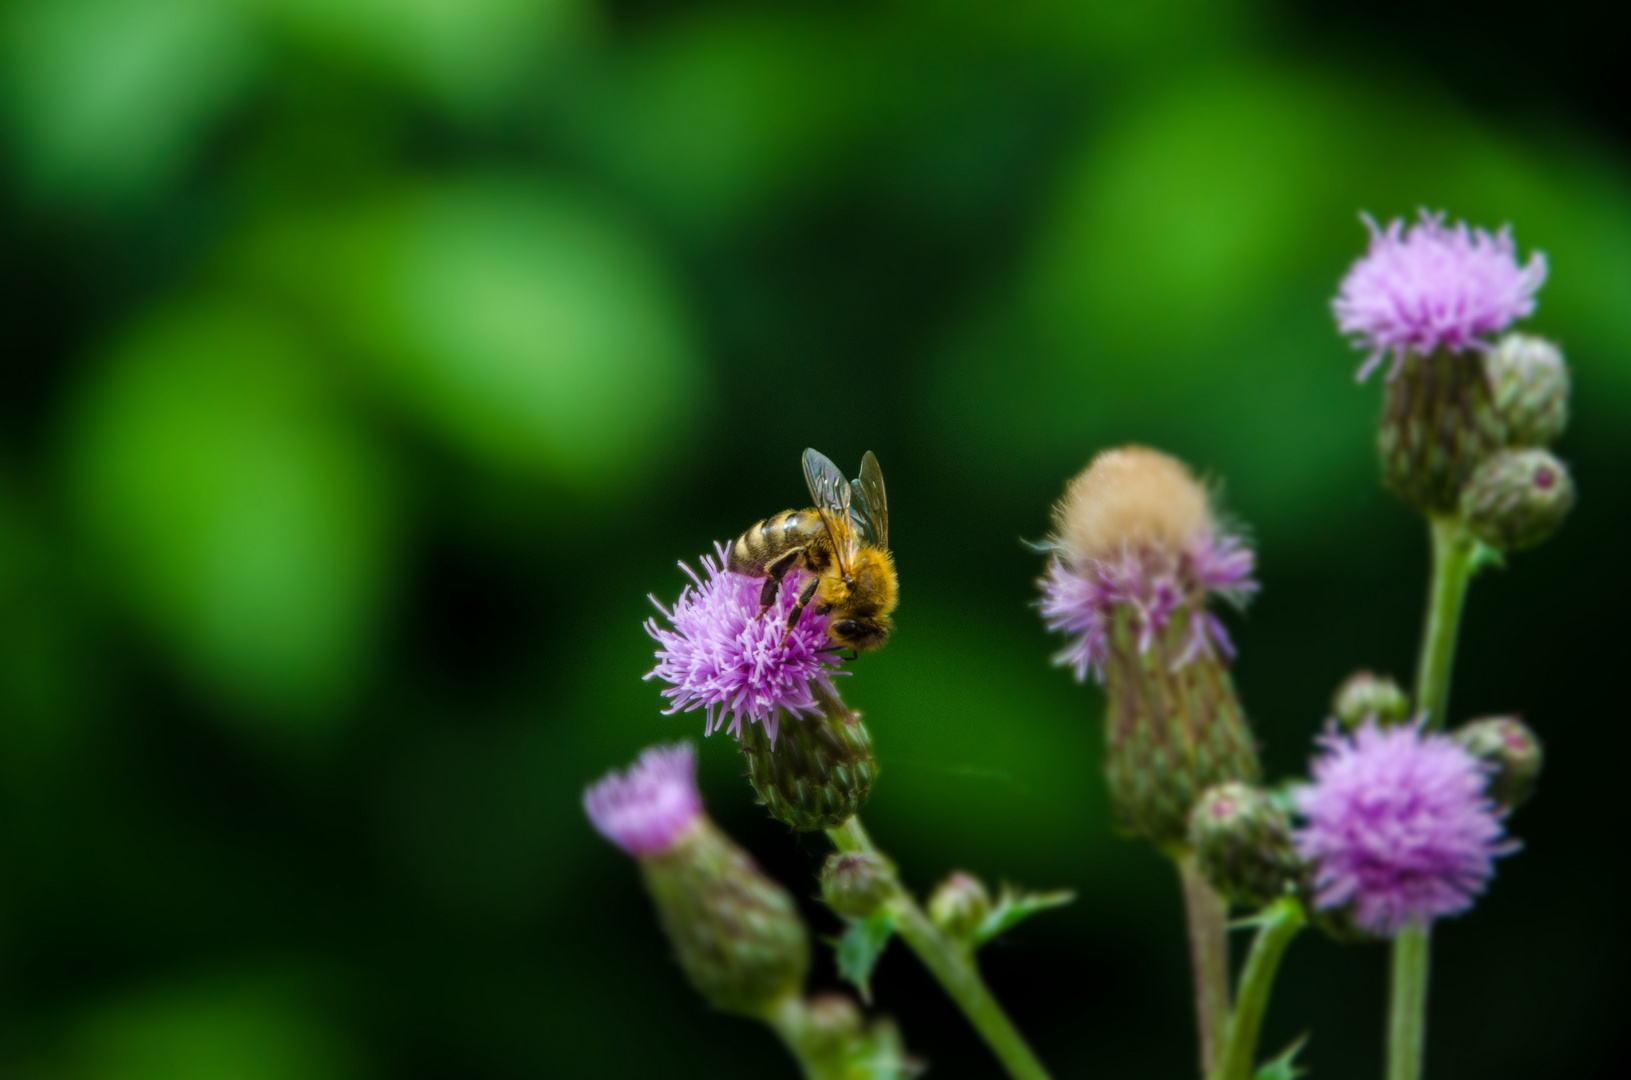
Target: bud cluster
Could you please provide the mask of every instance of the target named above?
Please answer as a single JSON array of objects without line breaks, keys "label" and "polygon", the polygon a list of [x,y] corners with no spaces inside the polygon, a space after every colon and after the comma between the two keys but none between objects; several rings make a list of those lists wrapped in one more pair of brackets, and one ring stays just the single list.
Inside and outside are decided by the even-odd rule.
[{"label": "bud cluster", "polygon": [[1566,467],[1547,449],[1567,427],[1570,378],[1559,347],[1543,338],[1511,331],[1491,345],[1487,339],[1535,310],[1534,295],[1547,276],[1544,257],[1536,255],[1520,267],[1510,234],[1445,226],[1441,216],[1427,216],[1407,230],[1397,220],[1384,231],[1372,224],[1371,250],[1350,270],[1333,305],[1341,328],[1371,352],[1360,377],[1392,354],[1378,441],[1386,484],[1410,506],[1431,517],[1461,516],[1476,539],[1499,551],[1519,551],[1547,540],[1573,505],[1573,486]]}]

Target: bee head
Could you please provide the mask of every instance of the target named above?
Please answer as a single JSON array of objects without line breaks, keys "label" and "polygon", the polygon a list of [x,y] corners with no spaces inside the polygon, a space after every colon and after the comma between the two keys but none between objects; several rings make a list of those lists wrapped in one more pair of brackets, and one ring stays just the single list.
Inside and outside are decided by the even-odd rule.
[{"label": "bee head", "polygon": [[861,652],[881,647],[887,641],[891,628],[889,619],[878,617],[845,617],[834,620],[828,627],[828,634],[838,644]]}]

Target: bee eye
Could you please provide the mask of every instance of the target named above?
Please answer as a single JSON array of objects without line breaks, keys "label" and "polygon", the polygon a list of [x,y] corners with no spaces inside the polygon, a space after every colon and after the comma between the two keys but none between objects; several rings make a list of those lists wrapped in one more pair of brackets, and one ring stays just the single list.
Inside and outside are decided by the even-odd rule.
[{"label": "bee eye", "polygon": [[837,635],[844,637],[848,637],[853,635],[859,631],[859,625],[856,620],[850,619],[842,619],[833,624],[832,629]]}]

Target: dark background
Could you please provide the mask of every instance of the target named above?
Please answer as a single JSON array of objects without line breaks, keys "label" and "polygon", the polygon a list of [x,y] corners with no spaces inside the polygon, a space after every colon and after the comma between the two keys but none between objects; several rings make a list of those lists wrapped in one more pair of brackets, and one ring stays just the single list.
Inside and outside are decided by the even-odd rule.
[{"label": "dark background", "polygon": [[[701,716],[662,717],[641,620],[684,581],[674,563],[803,498],[797,454],[813,444],[850,470],[869,447],[885,463],[904,598],[890,647],[856,665],[845,694],[867,714],[885,771],[866,820],[921,891],[953,867],[1082,896],[985,951],[989,979],[1059,1076],[1190,1076],[1194,1051],[1177,889],[1160,858],[1110,834],[1099,767],[1098,696],[1058,671],[1031,603],[1039,564],[1017,541],[1044,532],[1049,503],[1095,450],[1134,438],[1179,453],[1213,478],[1258,540],[1263,594],[1234,628],[1240,686],[1275,777],[1302,771],[1332,688],[1359,665],[1409,675],[1425,585],[1425,529],[1377,488],[1371,438],[1378,395],[1334,330],[1327,301],[1366,237],[1356,218],[1441,207],[1548,253],[1554,270],[1531,326],[1563,341],[1576,375],[1575,422],[1561,444],[1583,495],[1563,535],[1474,586],[1452,712],[1522,712],[1551,753],[1541,795],[1511,822],[1524,842],[1477,911],[1436,934],[1429,1064],[1433,1077],[1606,1076],[1624,1055],[1627,925],[1611,883],[1622,844],[1625,471],[1631,460],[1631,135],[1618,44],[1589,5],[1184,2],[596,3],[586,0],[20,0],[0,5],[0,1075],[81,1080],[791,1076],[792,1066],[763,1028],[707,1012],[670,962],[630,863],[583,822],[580,788],[653,741],[700,736]],[[1306,936],[1292,948],[1264,1038],[1269,1051],[1307,1030],[1316,1077],[1378,1074],[1386,952]],[[876,995],[940,1078],[991,1076],[995,1066],[908,954],[889,953]],[[701,743],[709,810],[801,898],[811,896],[825,841],[789,837],[754,808],[730,741]]]}]

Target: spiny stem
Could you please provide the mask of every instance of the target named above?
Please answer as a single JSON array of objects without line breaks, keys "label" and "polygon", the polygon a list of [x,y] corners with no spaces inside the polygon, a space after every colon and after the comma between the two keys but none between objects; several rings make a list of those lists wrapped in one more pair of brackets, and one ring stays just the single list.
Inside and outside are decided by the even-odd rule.
[{"label": "spiny stem", "polygon": [[1219,1065],[1230,1016],[1229,968],[1225,905],[1195,864],[1193,857],[1185,852],[1175,857],[1183,887],[1192,957],[1200,1048],[1200,1065],[1202,1078],[1213,1075]]},{"label": "spiny stem", "polygon": [[[1426,728],[1437,731],[1445,726],[1458,629],[1466,595],[1475,568],[1474,557],[1476,545],[1457,517],[1438,517],[1430,521],[1433,551],[1433,574],[1416,678],[1415,707],[1426,714]],[[1425,927],[1406,927],[1395,937],[1388,1021],[1387,1080],[1420,1080],[1426,1032],[1427,981],[1429,966],[1429,936]]]},{"label": "spiny stem", "polygon": [[[984,983],[970,952],[947,937],[928,919],[919,904],[896,880],[894,905],[897,917],[897,931],[974,1026],[1014,1080],[1049,1080],[1047,1072]],[[827,833],[838,849],[845,852],[877,851],[857,818],[853,817]]]},{"label": "spiny stem", "polygon": [[1260,928],[1247,959],[1240,979],[1238,996],[1229,1025],[1228,1036],[1220,1067],[1215,1075],[1221,1080],[1251,1080],[1261,1024],[1282,956],[1292,940],[1306,923],[1306,916],[1301,903],[1293,897],[1283,897],[1263,912],[1260,918]]}]

